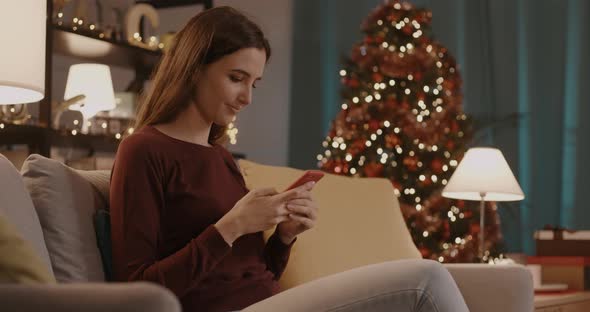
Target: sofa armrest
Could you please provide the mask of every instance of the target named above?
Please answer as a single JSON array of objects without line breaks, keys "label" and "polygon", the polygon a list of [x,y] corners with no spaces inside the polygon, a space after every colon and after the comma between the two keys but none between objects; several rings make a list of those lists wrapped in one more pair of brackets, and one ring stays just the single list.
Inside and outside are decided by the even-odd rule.
[{"label": "sofa armrest", "polygon": [[478,264],[446,264],[445,266],[452,275],[460,290],[471,312],[490,312],[494,311],[511,312],[529,312],[534,310],[534,291],[532,277],[528,270],[523,265],[500,265]]},{"label": "sofa armrest", "polygon": [[3,311],[20,311],[24,312],[45,311],[67,312],[72,311],[99,312],[97,311],[122,312],[180,312],[181,308],[179,302],[171,291],[158,285],[144,282],[134,283],[81,283],[46,285],[38,284],[33,285],[15,284],[0,284],[0,299]]}]

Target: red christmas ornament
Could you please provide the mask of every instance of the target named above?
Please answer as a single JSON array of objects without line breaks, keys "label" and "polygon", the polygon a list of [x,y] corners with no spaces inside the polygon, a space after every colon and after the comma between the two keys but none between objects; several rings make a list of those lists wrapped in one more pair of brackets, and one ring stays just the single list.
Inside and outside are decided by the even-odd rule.
[{"label": "red christmas ornament", "polygon": [[446,147],[449,150],[453,150],[455,146],[455,143],[453,141],[449,140],[448,142],[447,140]]},{"label": "red christmas ornament", "polygon": [[403,100],[401,104],[401,108],[406,111],[408,111],[410,109],[410,105],[408,101],[407,100]]},{"label": "red christmas ornament", "polygon": [[378,82],[382,82],[383,80],[383,75],[382,75],[379,73],[373,73],[372,76],[373,81]]},{"label": "red christmas ornament", "polygon": [[375,131],[380,128],[380,122],[376,120],[371,120],[369,123],[369,128],[373,131]]},{"label": "red christmas ornament", "polygon": [[406,35],[408,35],[412,34],[413,31],[411,26],[409,25],[407,25],[403,27],[402,30]]},{"label": "red christmas ornament", "polygon": [[408,156],[404,158],[403,163],[409,171],[416,171],[417,169],[417,163],[418,161],[416,157],[414,156]]},{"label": "red christmas ornament", "polygon": [[470,226],[470,234],[475,235],[476,235],[480,232],[480,228],[479,224],[475,223],[471,223]]},{"label": "red christmas ornament", "polygon": [[421,247],[420,246],[419,251],[421,254],[422,258],[426,259],[430,258],[431,252],[430,250],[424,247]]},{"label": "red christmas ornament", "polygon": [[367,36],[364,38],[364,42],[367,44],[370,44],[375,40],[369,36]]},{"label": "red christmas ornament", "polygon": [[436,158],[431,162],[430,166],[433,173],[438,174],[442,174],[443,170],[443,163],[440,159]]},{"label": "red christmas ornament", "polygon": [[386,147],[390,149],[401,143],[401,141],[397,135],[393,134],[387,134],[385,137],[385,143]]},{"label": "red christmas ornament", "polygon": [[368,177],[380,177],[383,170],[383,165],[379,163],[378,163],[370,162],[372,163],[365,164],[364,169],[365,175]]},{"label": "red christmas ornament", "polygon": [[423,76],[422,72],[418,71],[413,74],[414,78],[414,80],[419,81],[421,81],[423,77]]},{"label": "red christmas ornament", "polygon": [[379,44],[379,45],[383,43],[384,41],[384,35],[385,34],[381,33],[376,37],[375,38],[375,43]]},{"label": "red christmas ornament", "polygon": [[348,80],[348,86],[351,88],[358,88],[360,84],[359,83],[358,79],[354,78],[352,78]]}]

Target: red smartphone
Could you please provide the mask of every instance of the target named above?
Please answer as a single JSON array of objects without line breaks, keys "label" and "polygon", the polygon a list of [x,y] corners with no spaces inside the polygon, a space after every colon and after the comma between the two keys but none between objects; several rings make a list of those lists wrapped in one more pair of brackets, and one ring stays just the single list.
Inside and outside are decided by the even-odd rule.
[{"label": "red smartphone", "polygon": [[317,183],[324,175],[325,174],[321,171],[317,170],[306,170],[303,175],[299,178],[284,191],[287,191],[305,184],[308,182],[313,181]]}]

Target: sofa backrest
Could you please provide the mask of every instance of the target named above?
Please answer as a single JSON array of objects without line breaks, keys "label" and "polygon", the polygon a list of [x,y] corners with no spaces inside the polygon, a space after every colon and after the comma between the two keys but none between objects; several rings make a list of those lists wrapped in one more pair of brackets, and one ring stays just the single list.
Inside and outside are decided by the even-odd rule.
[{"label": "sofa backrest", "polygon": [[[302,234],[293,246],[287,268],[280,280],[281,288],[286,289],[322,277],[370,264],[401,259],[418,259],[422,257],[413,242],[401,213],[398,201],[390,181],[383,178],[354,178],[330,174],[326,174],[322,180],[315,186],[312,193],[319,206],[319,218],[314,228]],[[303,171],[290,168],[259,165],[251,161],[239,160],[239,165],[249,189],[265,187],[274,187],[280,192],[302,175]],[[266,238],[273,232],[267,231]]]},{"label": "sofa backrest", "polygon": [[51,263],[48,251],[45,242],[43,233],[37,213],[19,172],[7,158],[0,154],[0,214],[7,219],[10,224],[15,227],[22,238],[28,241],[42,261],[47,266],[47,270],[53,275]]}]

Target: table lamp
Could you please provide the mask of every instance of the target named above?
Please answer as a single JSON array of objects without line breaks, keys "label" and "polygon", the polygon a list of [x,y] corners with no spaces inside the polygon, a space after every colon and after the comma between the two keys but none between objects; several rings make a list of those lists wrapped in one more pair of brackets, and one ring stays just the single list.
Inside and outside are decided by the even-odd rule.
[{"label": "table lamp", "polygon": [[106,111],[115,108],[116,104],[112,81],[109,66],[102,64],[98,64],[85,63],[72,65],[69,70],[64,97],[67,103],[73,99],[80,99],[69,106],[69,110],[77,110],[81,112],[83,117],[81,133],[87,133],[89,124],[88,120],[101,111]]},{"label": "table lamp", "polygon": [[19,104],[37,102],[44,98],[45,86],[45,66],[46,22],[46,1],[30,0],[20,0],[18,1],[0,1],[0,37],[2,41],[2,49],[0,49],[0,105]]},{"label": "table lamp", "polygon": [[495,148],[485,148],[479,147],[469,149],[448,182],[442,193],[443,197],[456,199],[480,201],[480,218],[479,247],[478,256],[483,263],[484,251],[484,209],[485,201],[518,201],[524,199],[524,194],[512,172],[501,151]]}]

